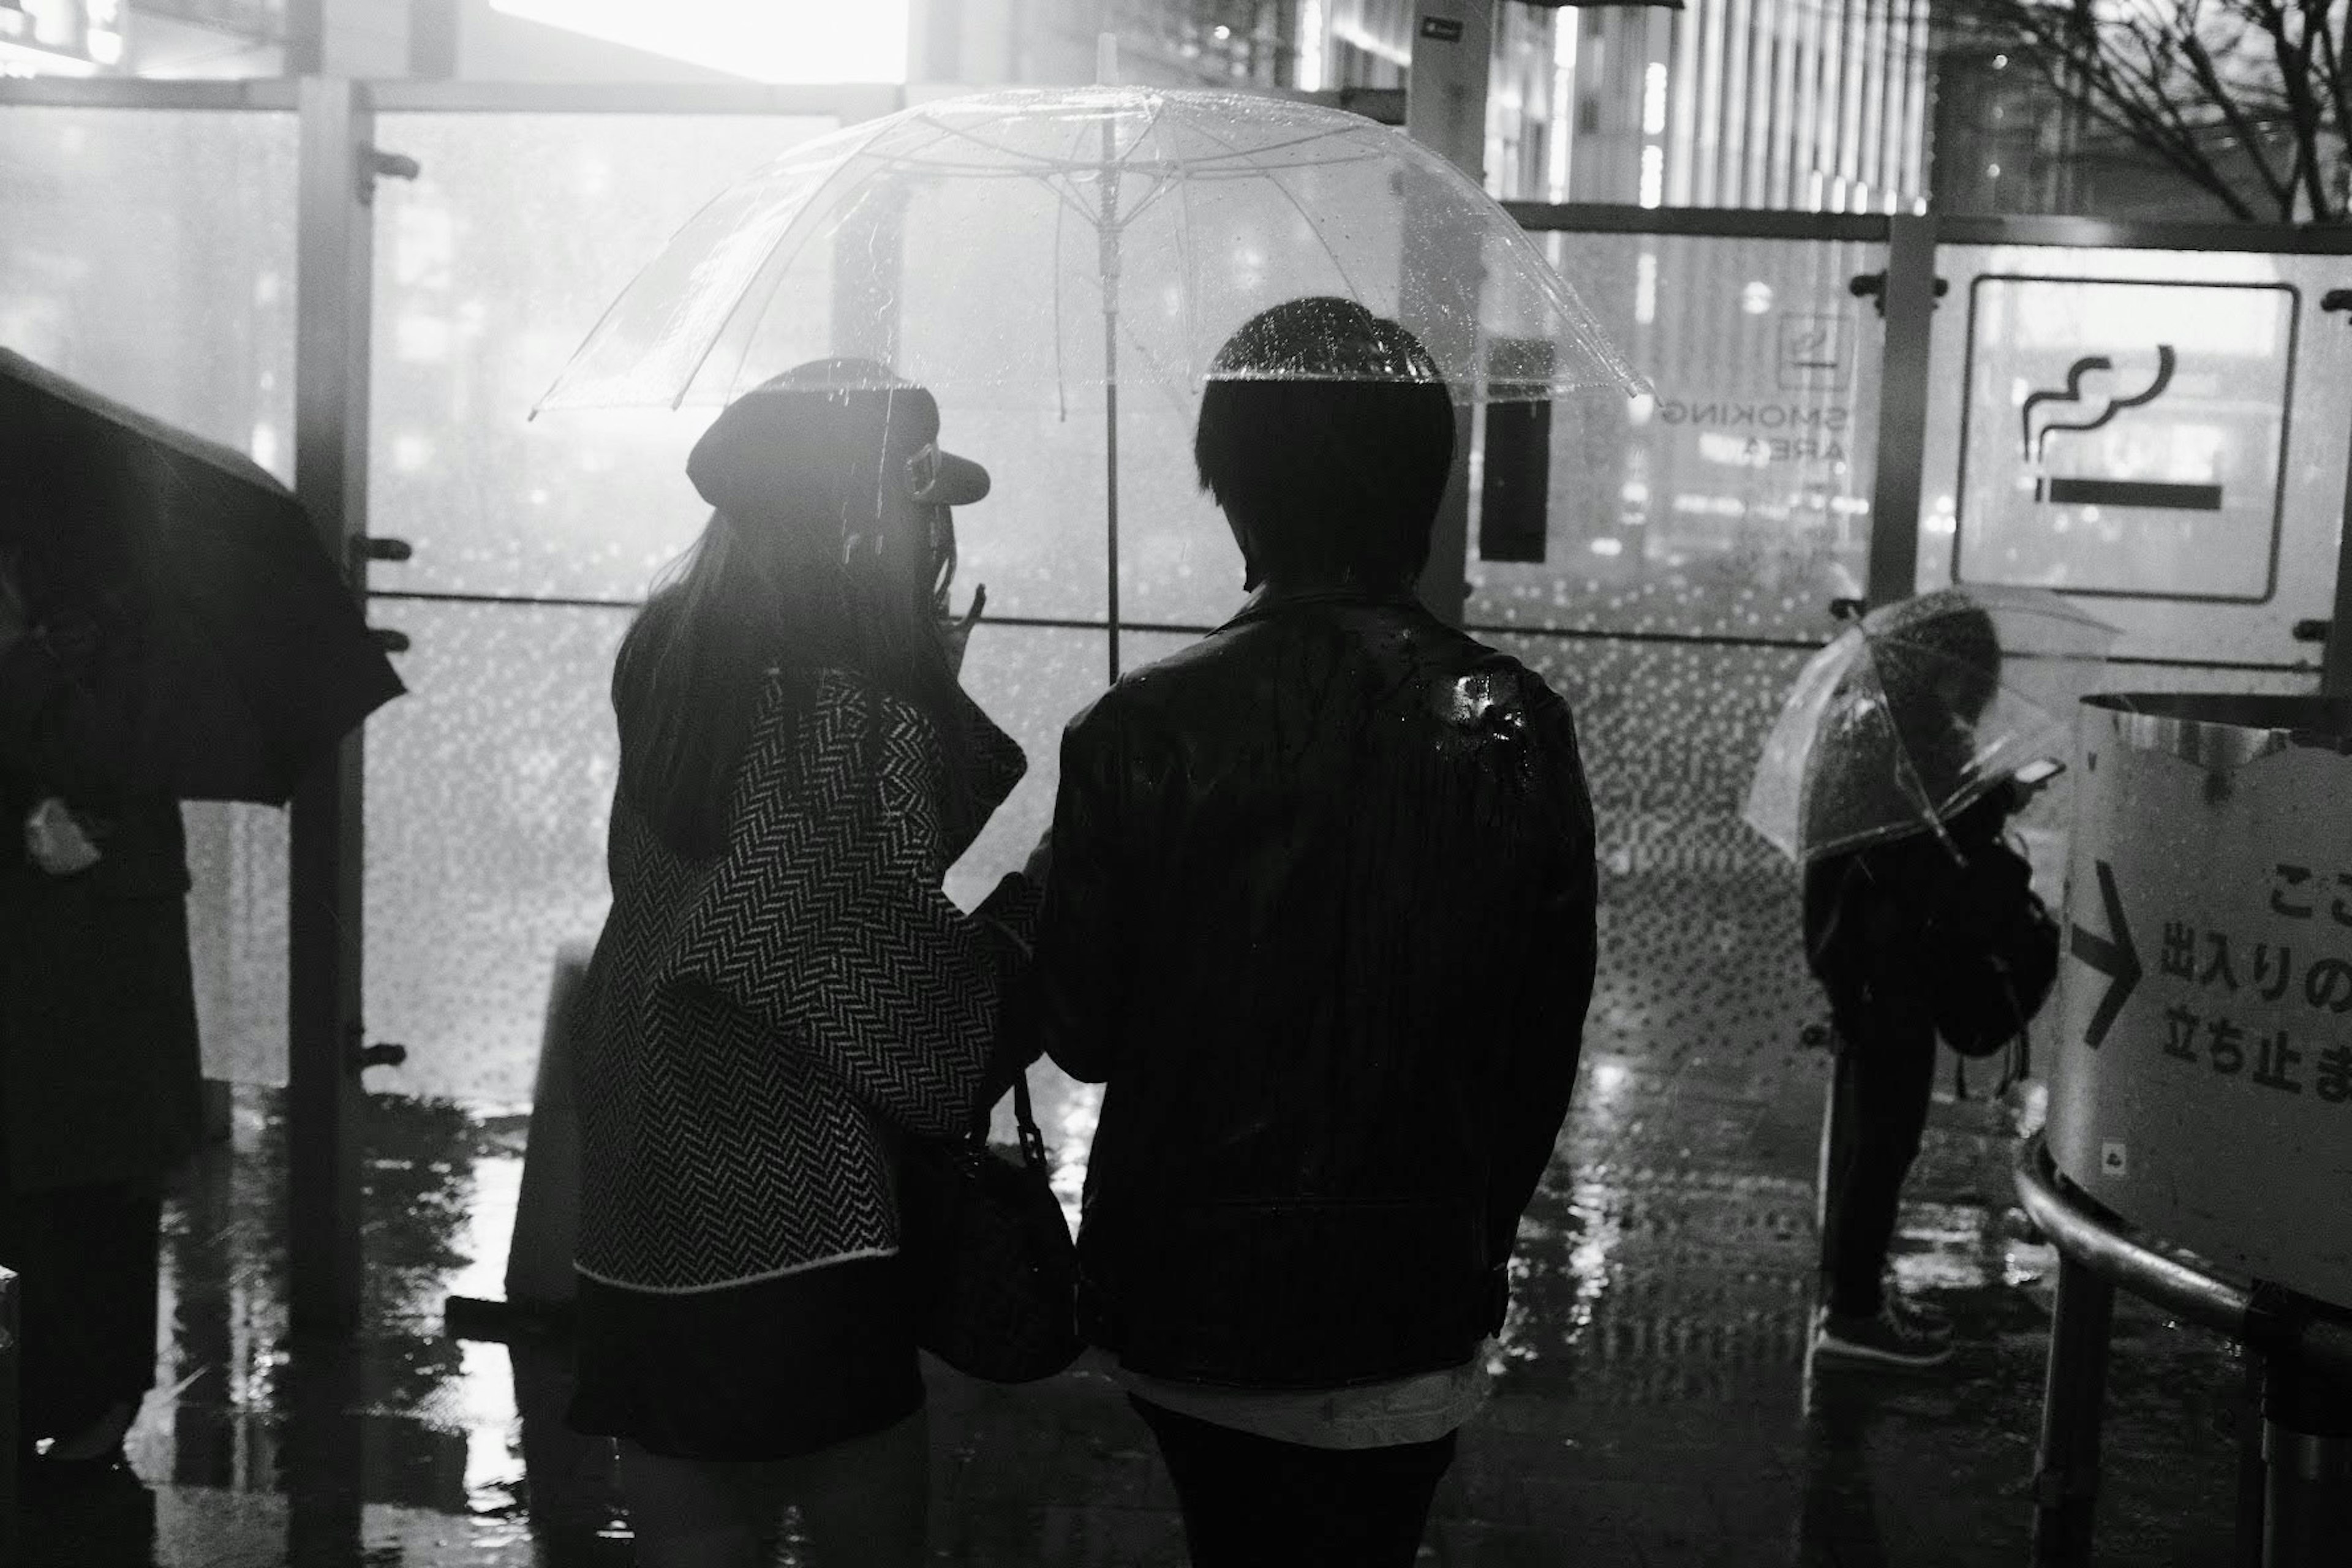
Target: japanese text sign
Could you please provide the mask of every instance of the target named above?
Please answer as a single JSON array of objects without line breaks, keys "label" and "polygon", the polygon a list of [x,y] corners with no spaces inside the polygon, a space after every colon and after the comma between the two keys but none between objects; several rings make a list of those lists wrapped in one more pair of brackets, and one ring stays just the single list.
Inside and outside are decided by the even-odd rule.
[{"label": "japanese text sign", "polygon": [[2352,1208],[2342,1198],[2352,1180],[2352,760],[2336,741],[2344,710],[2315,699],[2097,698],[2084,706],[2060,1001],[2061,1044],[2053,1082],[2050,1142],[2062,1170],[2123,1217],[2228,1265],[2328,1300],[2352,1301]]}]

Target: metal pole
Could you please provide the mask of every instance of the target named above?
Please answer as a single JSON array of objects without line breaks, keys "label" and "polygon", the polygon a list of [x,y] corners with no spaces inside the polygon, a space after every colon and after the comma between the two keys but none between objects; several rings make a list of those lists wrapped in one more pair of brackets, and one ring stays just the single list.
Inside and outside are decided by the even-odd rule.
[{"label": "metal pole", "polygon": [[[2323,655],[2321,692],[2331,697],[2352,697],[2352,485],[2347,485],[2344,515],[2339,531],[2339,549],[2330,624]],[[2352,289],[2335,289],[2323,295],[2320,305],[2322,317],[2352,310]],[[2347,474],[2352,474],[2352,460],[2347,460]]]},{"label": "metal pole", "polygon": [[2263,1456],[2267,1475],[2263,1499],[2262,1568],[2339,1568],[2352,1553],[2352,1384],[2339,1371],[2315,1364],[2300,1352],[2302,1323],[2328,1310],[2283,1292],[2269,1291],[2295,1331],[2285,1336],[2285,1345],[2264,1355],[2262,1382]]},{"label": "metal pole", "polygon": [[2043,1415],[2035,1483],[2036,1510],[2032,1542],[2032,1562],[2039,1568],[2090,1563],[2107,1359],[2112,1328],[2115,1286],[2070,1257],[2061,1256],[2046,1374]]},{"label": "metal pole", "polygon": [[[362,744],[357,730],[299,784],[292,801],[289,879],[289,1254],[292,1328],[299,1334],[345,1334],[357,1325],[361,1295],[360,1037]],[[350,80],[311,78],[300,82],[296,401],[296,487],[325,548],[363,593],[363,569],[352,544],[365,534],[368,365],[372,233],[362,161],[372,116]]]},{"label": "metal pole", "polygon": [[1108,680],[1115,684],[1120,676],[1118,368],[1117,336],[1120,269],[1118,219],[1119,175],[1114,120],[1107,116],[1102,123],[1102,206],[1098,241],[1098,265],[1103,299],[1106,434],[1107,605]]},{"label": "metal pole", "polygon": [[2233,1550],[2234,1568],[2262,1568],[2267,1474],[2263,1438],[2263,1390],[2266,1355],[2259,1345],[2243,1342],[2239,1346],[2242,1361],[2242,1406],[2238,1412],[2238,1475]]},{"label": "metal pole", "polygon": [[[2340,532],[2339,551],[2331,619],[2323,658],[2321,692],[2328,697],[2352,697],[2352,485],[2347,485],[2347,505]],[[2352,472],[2352,462],[2347,462],[2347,472]]]},{"label": "metal pole", "polygon": [[1879,299],[1885,318],[1867,597],[1873,607],[1910,596],[1916,589],[1935,289],[1936,226],[1933,216],[1899,215],[1890,217],[1887,268]]},{"label": "metal pole", "polygon": [[[1407,81],[1405,126],[1412,139],[1448,158],[1475,183],[1484,183],[1485,135],[1493,33],[1498,0],[1419,0],[1411,9],[1418,22]],[[1443,363],[1456,362],[1477,350],[1475,327],[1479,258],[1475,243],[1465,246],[1459,236],[1427,232],[1411,210],[1406,213],[1404,321]],[[1475,434],[1474,409],[1464,400],[1457,403],[1454,460],[1433,527],[1429,557],[1419,586],[1422,598],[1433,614],[1455,626],[1466,616],[1469,494],[1468,468]],[[1467,341],[1445,341],[1466,331]]]},{"label": "metal pole", "polygon": [[19,1276],[0,1267],[0,1563],[16,1562],[17,1529],[18,1446],[21,1348],[19,1337]]}]

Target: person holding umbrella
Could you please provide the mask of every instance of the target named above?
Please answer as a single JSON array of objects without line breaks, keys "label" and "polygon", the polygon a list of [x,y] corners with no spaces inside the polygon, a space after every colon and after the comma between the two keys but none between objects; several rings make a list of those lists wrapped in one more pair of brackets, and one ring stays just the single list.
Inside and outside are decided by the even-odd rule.
[{"label": "person holding umbrella", "polygon": [[582,988],[575,1047],[582,1136],[575,1429],[615,1438],[639,1560],[650,1568],[750,1568],[767,1560],[793,1506],[820,1563],[910,1565],[924,1562],[928,1458],[916,1311],[900,1259],[895,1165],[907,1137],[961,1133],[982,1098],[1001,996],[1034,924],[1034,888],[1015,873],[971,917],[948,900],[941,879],[1024,772],[1023,753],[958,685],[964,621],[944,617],[955,555],[950,508],[979,501],[990,486],[980,465],[941,450],[933,397],[870,361],[823,360],[796,367],[729,405],[691,452],[688,475],[715,510],[698,542],[629,629],[614,670],[621,757],[609,843],[614,903]]},{"label": "person holding umbrella", "polygon": [[404,689],[310,515],[292,491],[246,457],[152,418],[0,348],[0,1264],[23,1275],[20,1455],[45,1480],[121,1472],[121,1442],[152,1380],[162,1180],[196,1147],[201,1071],[184,898],[189,886],[180,800],[233,800],[283,805],[344,735]]},{"label": "person holding umbrella", "polygon": [[189,887],[181,818],[171,784],[150,753],[134,675],[148,655],[141,626],[114,595],[54,558],[16,546],[0,550],[0,1264],[22,1275],[18,1464],[37,1481],[92,1477],[121,1469],[121,1442],[154,1378],[162,1181],[198,1146],[201,1071],[184,895]]},{"label": "person holding umbrella", "polygon": [[1940,1038],[1969,1056],[1990,1054],[2020,1037],[2055,978],[2058,933],[2031,887],[2032,867],[2005,841],[2007,824],[2054,767],[2041,759],[2063,739],[2066,690],[2081,684],[2112,632],[2047,593],[1970,587],[1938,591],[1877,610],[1824,650],[1804,672],[1770,741],[1750,799],[1748,819],[1801,861],[1804,956],[1830,1002],[1835,1059],[1823,1160],[1820,1235],[1822,1293],[1813,1335],[1814,1364],[1925,1370],[1951,1356],[1951,1323],[1938,1311],[1895,1290],[1886,1278],[1902,1187],[1922,1144]]},{"label": "person holding umbrella", "polygon": [[1573,1083],[1595,963],[1594,828],[1570,710],[1527,668],[1436,620],[1413,595],[1453,453],[1455,413],[1446,383],[1412,333],[1350,300],[1310,297],[1255,315],[1218,354],[1198,416],[1196,466],[1241,545],[1251,597],[1241,614],[1192,648],[1123,678],[1066,729],[1034,984],[1044,1051],[1068,1074],[1107,1086],[1089,1162],[1079,1243],[1081,1327],[1112,1356],[1174,1479],[1195,1564],[1404,1564],[1413,1560],[1435,1489],[1484,1391],[1486,1339],[1501,1328],[1517,1222],[1550,1158]]}]

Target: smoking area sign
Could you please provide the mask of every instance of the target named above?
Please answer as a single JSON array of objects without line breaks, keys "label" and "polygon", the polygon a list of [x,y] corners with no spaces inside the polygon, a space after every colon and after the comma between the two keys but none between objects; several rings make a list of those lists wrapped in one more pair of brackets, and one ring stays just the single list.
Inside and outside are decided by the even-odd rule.
[{"label": "smoking area sign", "polygon": [[1984,274],[1971,285],[1954,565],[1958,581],[2042,585],[2079,593],[2262,603],[2273,592],[2299,296],[2288,284],[2182,283]]},{"label": "smoking area sign", "polygon": [[2139,1226],[2226,1265],[2329,1300],[2352,1301],[2352,761],[2336,743],[2285,728],[2212,735],[2146,711],[2172,699],[2096,699],[2084,710],[2050,1124],[2050,1146],[2061,1168],[2098,1201]]}]

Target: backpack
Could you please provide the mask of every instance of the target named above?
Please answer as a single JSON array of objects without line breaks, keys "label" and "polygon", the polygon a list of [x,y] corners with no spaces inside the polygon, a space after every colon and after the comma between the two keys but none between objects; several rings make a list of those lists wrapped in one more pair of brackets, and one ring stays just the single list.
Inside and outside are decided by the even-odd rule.
[{"label": "backpack", "polygon": [[2053,990],[2061,958],[2060,928],[2031,885],[2032,868],[2008,843],[1996,839],[1972,847],[1928,910],[1922,930],[1923,991],[1937,1031],[1959,1056],[1974,1058],[1990,1057],[2023,1035]]}]

